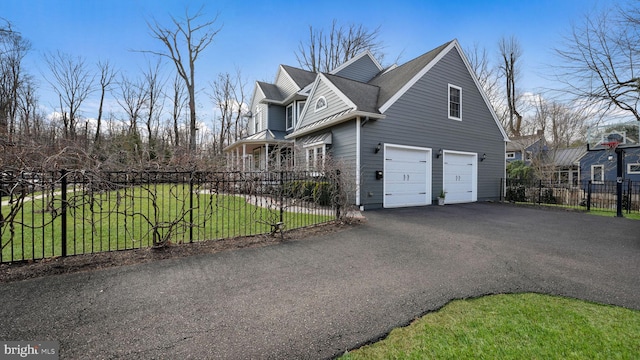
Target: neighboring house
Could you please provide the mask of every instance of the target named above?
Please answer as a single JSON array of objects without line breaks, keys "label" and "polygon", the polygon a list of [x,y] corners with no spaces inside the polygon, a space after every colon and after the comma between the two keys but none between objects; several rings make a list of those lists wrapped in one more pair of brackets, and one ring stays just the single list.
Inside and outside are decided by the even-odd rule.
[{"label": "neighboring house", "polygon": [[565,184],[573,186],[578,186],[581,178],[580,175],[580,159],[587,153],[586,146],[579,147],[548,150],[545,156],[546,171],[549,179],[558,184]]},{"label": "neighboring house", "polygon": [[280,66],[274,84],[257,83],[251,105],[249,136],[225,148],[232,170],[273,170],[290,163],[292,151],[295,165],[321,172],[324,162],[328,157],[341,164],[343,176],[353,182],[352,202],[362,209],[430,205],[442,190],[446,191],[446,203],[457,203],[499,199],[501,178],[505,175],[504,153],[507,137],[456,39],[401,65],[383,69],[370,52],[364,52],[330,72],[316,74],[284,65]]},{"label": "neighboring house", "polygon": [[[589,181],[596,183],[602,183],[605,181],[616,181],[617,177],[617,166],[616,155],[613,151],[601,150],[587,152],[580,160],[580,169],[581,179],[585,184]],[[623,177],[634,182],[640,182],[640,148],[624,148],[624,160]]]},{"label": "neighboring house", "polygon": [[532,160],[542,155],[547,149],[546,142],[542,131],[538,131],[536,134],[523,136],[511,137],[506,146],[506,163],[519,160],[524,161],[527,165],[531,165]]}]

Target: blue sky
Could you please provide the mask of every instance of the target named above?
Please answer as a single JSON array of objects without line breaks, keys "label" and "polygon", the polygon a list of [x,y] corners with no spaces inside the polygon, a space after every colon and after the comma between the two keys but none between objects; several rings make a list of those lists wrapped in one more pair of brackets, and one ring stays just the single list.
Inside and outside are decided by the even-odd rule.
[{"label": "blue sky", "polygon": [[[43,58],[49,52],[58,50],[76,56],[83,56],[90,65],[107,59],[124,72],[134,74],[147,66],[144,54],[132,51],[158,49],[160,43],[152,38],[145,22],[154,19],[167,24],[169,15],[183,16],[186,6],[195,11],[205,2],[204,12],[211,17],[217,14],[222,30],[197,64],[197,86],[205,90],[218,73],[240,70],[248,84],[247,91],[252,91],[254,80],[272,81],[279,63],[298,66],[294,53],[301,40],[307,40],[309,24],[316,28],[328,28],[334,18],[344,24],[362,24],[371,29],[380,26],[380,39],[385,45],[386,60],[404,62],[456,37],[466,50],[475,44],[488,50],[493,59],[498,58],[497,43],[502,36],[516,36],[523,49],[522,65],[523,75],[519,84],[521,90],[530,91],[550,85],[544,76],[554,62],[553,48],[561,45],[562,37],[568,34],[572,23],[581,21],[584,14],[605,6],[607,2],[598,0],[474,1],[436,1],[432,0],[356,1],[250,1],[228,0],[203,1],[123,0],[1,0],[0,17],[6,19],[32,43],[33,50],[28,59],[27,70],[39,78],[48,71]],[[41,80],[40,91],[45,106],[50,105],[48,84]],[[88,117],[95,116],[90,109],[83,114]]]}]

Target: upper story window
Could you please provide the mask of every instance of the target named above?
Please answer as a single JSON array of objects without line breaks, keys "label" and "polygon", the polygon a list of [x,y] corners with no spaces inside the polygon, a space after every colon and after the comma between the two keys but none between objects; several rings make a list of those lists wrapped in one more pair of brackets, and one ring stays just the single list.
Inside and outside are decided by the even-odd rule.
[{"label": "upper story window", "polygon": [[461,120],[461,94],[462,90],[460,87],[449,84],[448,88],[449,100],[449,119]]},{"label": "upper story window", "polygon": [[296,115],[295,124],[298,124],[300,120],[300,117],[304,108],[306,101],[299,101],[297,104],[297,111]]},{"label": "upper story window", "polygon": [[314,111],[318,111],[323,109],[327,107],[327,102],[325,97],[323,95],[316,100],[315,108],[314,106]]},{"label": "upper story window", "polygon": [[291,104],[286,107],[286,129],[289,130],[294,127],[294,119],[293,104]]},{"label": "upper story window", "polygon": [[262,125],[263,120],[262,111],[260,107],[256,107],[256,112],[254,116],[254,133],[257,133],[261,131],[262,129],[263,123]]}]

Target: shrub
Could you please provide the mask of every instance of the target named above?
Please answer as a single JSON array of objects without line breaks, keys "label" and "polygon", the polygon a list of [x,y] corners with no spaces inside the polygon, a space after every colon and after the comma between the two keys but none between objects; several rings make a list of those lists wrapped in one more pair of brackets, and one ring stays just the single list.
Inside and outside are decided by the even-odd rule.
[{"label": "shrub", "polygon": [[322,206],[331,206],[331,183],[324,181],[297,180],[285,183],[283,191],[285,196],[300,199],[311,201]]}]

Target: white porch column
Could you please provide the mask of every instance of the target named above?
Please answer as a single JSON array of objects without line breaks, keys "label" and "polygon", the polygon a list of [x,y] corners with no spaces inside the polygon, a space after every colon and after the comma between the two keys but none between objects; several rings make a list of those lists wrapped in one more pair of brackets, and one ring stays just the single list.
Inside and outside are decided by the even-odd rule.
[{"label": "white porch column", "polygon": [[246,144],[243,144],[242,149],[242,171],[246,171]]}]

